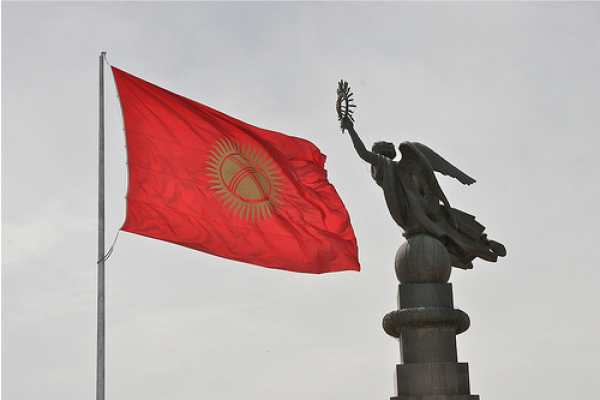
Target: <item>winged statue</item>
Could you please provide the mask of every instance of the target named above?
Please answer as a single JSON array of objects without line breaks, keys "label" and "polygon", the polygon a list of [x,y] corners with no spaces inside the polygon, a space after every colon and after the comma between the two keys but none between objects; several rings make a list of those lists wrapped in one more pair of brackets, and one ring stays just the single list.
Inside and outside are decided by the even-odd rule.
[{"label": "winged statue", "polygon": [[370,164],[372,177],[383,190],[386,203],[392,218],[402,228],[407,239],[417,234],[425,233],[434,237],[441,241],[449,251],[452,265],[457,268],[468,269],[473,267],[472,261],[477,257],[492,262],[506,255],[506,249],[501,243],[487,238],[484,226],[477,222],[474,216],[460,210],[452,208],[437,180],[435,172],[455,178],[463,184],[470,185],[477,182],[424,144],[413,142],[404,142],[399,145],[401,156],[400,161],[394,161],[397,154],[393,143],[385,142],[374,142],[371,152],[367,149],[354,128],[352,96],[347,82],[341,81],[338,87],[337,110],[342,132],[347,131],[360,158]]}]

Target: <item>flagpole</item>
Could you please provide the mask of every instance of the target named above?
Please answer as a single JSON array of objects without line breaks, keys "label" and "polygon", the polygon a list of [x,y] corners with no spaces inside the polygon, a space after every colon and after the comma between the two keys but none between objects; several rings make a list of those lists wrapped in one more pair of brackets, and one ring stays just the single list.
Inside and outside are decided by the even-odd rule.
[{"label": "flagpole", "polygon": [[106,53],[102,52],[99,58],[99,142],[98,195],[98,275],[97,306],[97,364],[96,387],[96,400],[104,400],[105,374],[105,299],[104,284],[105,278],[104,274],[105,254],[105,201],[104,186],[105,181],[104,172],[104,69],[104,57]]}]

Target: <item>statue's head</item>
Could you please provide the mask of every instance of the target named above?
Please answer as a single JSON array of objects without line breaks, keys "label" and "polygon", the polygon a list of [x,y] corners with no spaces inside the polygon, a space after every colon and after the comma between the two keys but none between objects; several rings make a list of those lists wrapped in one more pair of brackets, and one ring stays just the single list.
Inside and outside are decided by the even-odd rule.
[{"label": "statue's head", "polygon": [[396,152],[394,144],[389,142],[379,141],[381,142],[375,142],[372,147],[372,151],[378,154],[384,155],[385,156],[393,160],[396,156]]}]

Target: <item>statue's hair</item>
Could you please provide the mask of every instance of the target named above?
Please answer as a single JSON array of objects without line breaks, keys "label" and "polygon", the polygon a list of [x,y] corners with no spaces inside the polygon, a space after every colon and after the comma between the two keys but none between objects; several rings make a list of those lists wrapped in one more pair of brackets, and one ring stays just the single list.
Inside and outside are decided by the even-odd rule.
[{"label": "statue's hair", "polygon": [[384,155],[385,156],[391,159],[395,158],[397,153],[396,152],[395,147],[393,143],[382,141],[378,141],[380,142],[375,142],[372,147],[372,151],[378,154]]}]

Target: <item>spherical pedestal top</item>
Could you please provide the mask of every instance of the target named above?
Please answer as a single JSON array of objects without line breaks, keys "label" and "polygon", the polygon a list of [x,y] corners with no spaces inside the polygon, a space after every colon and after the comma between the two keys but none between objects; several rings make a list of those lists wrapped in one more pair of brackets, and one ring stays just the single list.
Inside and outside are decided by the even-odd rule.
[{"label": "spherical pedestal top", "polygon": [[396,275],[401,284],[416,283],[445,283],[449,281],[451,270],[451,262],[449,253],[442,242],[431,236],[424,234],[418,234],[411,237],[401,245],[396,254],[395,265]]}]

